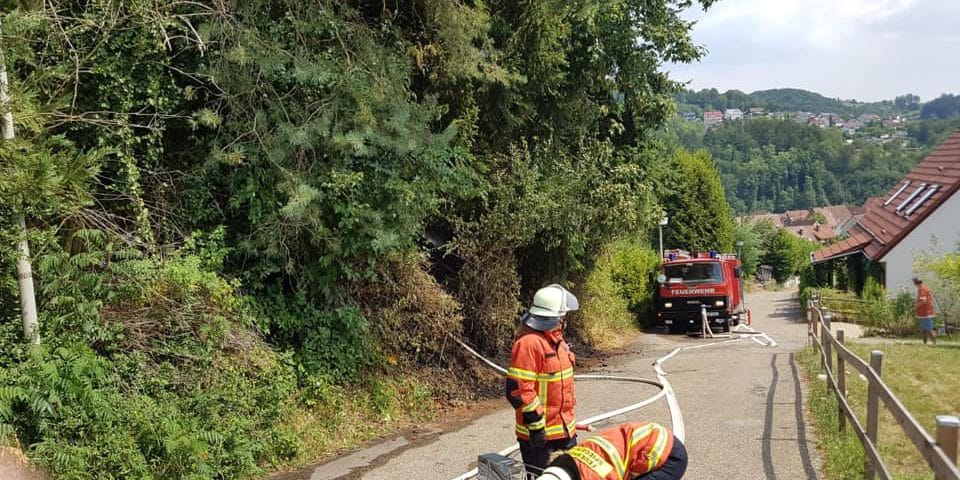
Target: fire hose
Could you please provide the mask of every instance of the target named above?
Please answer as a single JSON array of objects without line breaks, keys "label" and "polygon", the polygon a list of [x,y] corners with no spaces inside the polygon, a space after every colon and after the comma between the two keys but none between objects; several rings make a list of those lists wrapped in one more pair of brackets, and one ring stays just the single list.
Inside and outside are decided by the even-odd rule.
[{"label": "fire hose", "polygon": [[[665,397],[670,414],[674,437],[685,443],[685,430],[683,416],[674,390],[667,377],[667,373],[662,366],[664,362],[684,351],[731,343],[747,338],[762,346],[777,346],[776,342],[765,333],[759,332],[748,326],[741,324],[732,333],[740,334],[727,340],[703,344],[677,348],[656,360],[653,365],[658,380],[595,374],[574,375],[576,380],[599,380],[638,383],[659,387],[660,391],[645,400],[614,410],[590,417],[578,423],[577,428],[580,429],[613,417],[631,412],[647,406]],[[507,375],[507,370],[483,356],[457,337],[448,334],[451,338],[469,353],[503,375]],[[520,449],[517,443],[498,452],[499,455],[508,456]],[[451,480],[466,480],[474,477],[479,473],[476,468]]]}]

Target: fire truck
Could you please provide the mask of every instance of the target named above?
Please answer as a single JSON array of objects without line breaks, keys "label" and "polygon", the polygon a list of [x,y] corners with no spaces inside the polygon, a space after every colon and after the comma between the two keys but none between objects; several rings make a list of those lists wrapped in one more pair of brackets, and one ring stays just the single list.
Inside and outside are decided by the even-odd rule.
[{"label": "fire truck", "polygon": [[742,289],[740,261],[735,255],[712,252],[693,254],[680,250],[670,250],[665,252],[657,280],[658,286],[655,301],[656,325],[669,328],[671,333],[681,333],[700,330],[702,325],[702,307],[706,307],[706,316],[712,331],[726,331],[743,321],[749,322],[749,313],[745,306]]}]

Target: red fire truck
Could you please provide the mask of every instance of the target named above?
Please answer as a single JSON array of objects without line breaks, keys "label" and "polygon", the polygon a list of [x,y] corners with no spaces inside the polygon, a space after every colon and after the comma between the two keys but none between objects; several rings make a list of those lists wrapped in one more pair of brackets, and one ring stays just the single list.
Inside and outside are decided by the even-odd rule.
[{"label": "red fire truck", "polygon": [[665,252],[658,279],[659,284],[655,301],[656,322],[658,326],[666,326],[673,334],[701,329],[702,317],[701,307],[705,306],[711,330],[725,331],[743,321],[748,321],[749,314],[744,304],[742,291],[740,261],[735,255],[711,252],[692,255],[682,250],[670,250]]}]

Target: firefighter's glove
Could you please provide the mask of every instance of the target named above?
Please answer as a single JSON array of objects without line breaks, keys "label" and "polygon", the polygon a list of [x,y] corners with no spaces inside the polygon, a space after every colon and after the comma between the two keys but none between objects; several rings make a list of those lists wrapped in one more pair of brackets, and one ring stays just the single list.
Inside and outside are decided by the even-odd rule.
[{"label": "firefighter's glove", "polygon": [[532,430],[534,429],[529,430],[529,440],[532,445],[536,447],[545,447],[547,442],[546,437],[545,430],[541,428],[541,429]]}]

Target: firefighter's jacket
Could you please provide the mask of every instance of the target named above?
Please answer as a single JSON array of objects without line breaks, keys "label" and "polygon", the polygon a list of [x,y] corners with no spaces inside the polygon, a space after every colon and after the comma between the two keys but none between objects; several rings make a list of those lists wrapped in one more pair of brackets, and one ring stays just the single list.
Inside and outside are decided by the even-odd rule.
[{"label": "firefighter's jacket", "polygon": [[562,337],[562,330],[558,328],[550,332],[530,331],[519,336],[513,346],[511,360],[506,381],[506,395],[516,412],[516,434],[519,439],[528,439],[530,430],[544,429],[547,440],[565,439],[575,436],[575,399],[573,373],[575,357]]},{"label": "firefighter's jacket", "polygon": [[612,429],[604,431],[587,439],[567,452],[575,460],[581,480],[629,480],[658,469],[665,463],[673,447],[674,439],[673,433],[659,424],[638,422],[624,424]]}]

